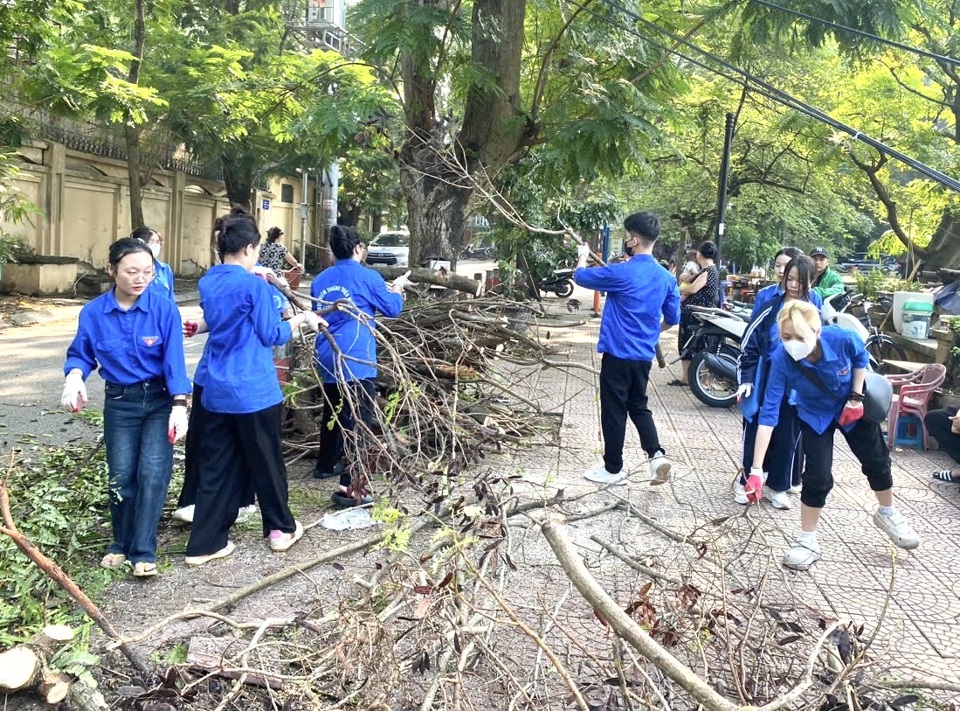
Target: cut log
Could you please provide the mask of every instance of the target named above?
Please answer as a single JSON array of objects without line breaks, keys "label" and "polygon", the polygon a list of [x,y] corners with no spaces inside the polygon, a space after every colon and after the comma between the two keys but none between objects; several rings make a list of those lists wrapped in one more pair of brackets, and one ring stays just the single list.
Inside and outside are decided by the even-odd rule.
[{"label": "cut log", "polygon": [[43,666],[42,660],[35,650],[25,645],[21,645],[0,653],[0,692],[9,693],[31,688],[36,684]]},{"label": "cut log", "polygon": [[[436,271],[424,268],[414,268],[410,270],[410,281],[416,284],[427,284],[444,287],[462,292],[472,296],[479,296],[482,289],[482,283],[474,279],[442,271]],[[409,271],[407,267],[367,266],[381,274],[385,280],[392,280]]]},{"label": "cut log", "polygon": [[61,672],[48,670],[45,674],[38,687],[37,692],[48,704],[53,705],[58,704],[66,698],[70,690],[71,682],[69,678]]},{"label": "cut log", "polygon": [[74,632],[69,626],[51,624],[22,644],[0,653],[0,692],[13,692],[32,688],[41,682],[50,659],[59,648],[74,638]]}]

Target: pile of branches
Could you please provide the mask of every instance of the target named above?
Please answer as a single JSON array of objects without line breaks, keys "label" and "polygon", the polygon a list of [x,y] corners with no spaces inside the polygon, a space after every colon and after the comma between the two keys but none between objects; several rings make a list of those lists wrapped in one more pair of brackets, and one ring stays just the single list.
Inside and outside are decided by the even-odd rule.
[{"label": "pile of branches", "polygon": [[[372,426],[360,424],[347,436],[345,464],[350,467],[356,493],[364,493],[379,476],[395,487],[410,484],[427,495],[444,492],[443,480],[457,477],[487,454],[507,446],[551,439],[560,423],[533,400],[521,394],[520,383],[549,362],[550,347],[539,338],[539,327],[546,317],[538,305],[515,302],[495,295],[473,298],[437,298],[426,288],[423,295],[412,293],[398,319],[377,318],[375,326],[349,302],[339,302],[330,308],[349,313],[375,334],[378,345],[377,405]],[[324,395],[314,359],[313,337],[304,337],[294,343],[291,358],[291,383],[286,401],[290,415],[284,439],[289,450],[303,457],[318,450],[321,429],[331,424],[323,421]],[[342,407],[357,410],[359,406],[349,393]],[[583,322],[552,322],[551,328]],[[349,357],[341,356],[340,368],[349,366]],[[322,330],[315,338],[332,338]]]}]

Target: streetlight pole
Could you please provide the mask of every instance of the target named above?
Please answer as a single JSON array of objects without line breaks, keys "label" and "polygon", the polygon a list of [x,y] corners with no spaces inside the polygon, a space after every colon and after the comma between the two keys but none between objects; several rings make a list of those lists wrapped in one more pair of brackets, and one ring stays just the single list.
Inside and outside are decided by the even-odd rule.
[{"label": "streetlight pole", "polygon": [[725,215],[727,204],[727,188],[731,150],[736,118],[734,113],[726,113],[724,149],[721,164],[718,188],[717,227],[716,245],[717,249],[717,265],[721,264],[722,241],[725,231]]}]

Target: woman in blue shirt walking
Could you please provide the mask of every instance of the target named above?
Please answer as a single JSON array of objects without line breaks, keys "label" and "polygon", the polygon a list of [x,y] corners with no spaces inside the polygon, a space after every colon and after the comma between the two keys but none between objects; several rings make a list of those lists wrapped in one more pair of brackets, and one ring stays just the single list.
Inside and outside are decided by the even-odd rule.
[{"label": "woman in blue shirt walking", "polygon": [[81,410],[87,399],[84,381],[97,366],[105,382],[104,439],[109,475],[109,487],[113,540],[101,565],[115,569],[130,561],[135,577],[156,576],[157,529],[172,472],[172,444],[187,431],[186,397],[192,389],[186,371],[180,315],[173,301],[148,288],[154,276],[153,258],[147,245],[138,239],[124,238],[110,246],[108,271],[115,281],[115,288],[87,304],[80,313],[78,331],[67,352],[64,371],[67,376],[60,404],[74,413]]},{"label": "woman in blue shirt walking", "polygon": [[793,301],[779,312],[777,323],[782,344],[770,357],[770,371],[753,454],[751,477],[761,477],[764,459],[780,415],[780,405],[788,389],[794,389],[806,460],[801,497],[801,535],[783,557],[784,567],[806,570],[821,557],[816,532],[822,509],[834,482],[832,473],[834,432],[839,429],[860,464],[879,505],[871,520],[898,547],[909,550],[919,547],[919,537],[904,517],[894,506],[890,456],[879,423],[863,419],[864,385],[869,358],[862,341],[857,334],[836,326],[823,327],[816,307],[804,301]]},{"label": "woman in blue shirt walking", "polygon": [[286,551],[303,536],[303,526],[294,519],[288,505],[288,489],[282,449],[281,422],[282,397],[273,360],[273,347],[288,342],[294,330],[305,324],[316,331],[322,322],[316,314],[304,311],[283,322],[274,305],[271,285],[251,273],[259,258],[260,236],[255,225],[243,216],[226,220],[218,237],[222,264],[212,267],[199,282],[200,301],[209,335],[202,360],[205,364],[202,403],[205,413],[200,436],[200,479],[196,496],[195,514],[185,558],[186,565],[195,566],[230,555],[235,550],[227,535],[241,508],[245,479],[252,478],[262,516],[263,534],[274,552]]},{"label": "woman in blue shirt walking", "polygon": [[[737,392],[743,416],[743,449],[741,474],[734,486],[736,502],[740,504],[750,503],[744,488],[746,483],[745,472],[750,468],[758,423],[757,412],[763,402],[764,388],[770,365],[770,357],[779,345],[777,315],[783,306],[796,300],[811,302],[818,310],[823,305],[820,298],[811,288],[815,265],[808,257],[797,255],[782,267],[778,267],[789,247],[776,257],[775,267],[781,278],[780,283],[764,288],[758,293],[750,324],[744,333],[738,371],[740,385]],[[788,491],[799,490],[803,461],[799,422],[794,408],[785,396],[780,405],[779,423],[773,435],[773,446],[764,464],[765,482],[769,488],[771,504],[778,509],[791,509]]]}]

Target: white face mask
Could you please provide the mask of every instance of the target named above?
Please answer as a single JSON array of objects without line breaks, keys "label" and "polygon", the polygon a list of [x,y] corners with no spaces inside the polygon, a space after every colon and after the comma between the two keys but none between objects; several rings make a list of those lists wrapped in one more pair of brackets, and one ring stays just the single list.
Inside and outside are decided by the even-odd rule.
[{"label": "white face mask", "polygon": [[783,342],[783,346],[785,350],[795,361],[799,361],[805,358],[811,354],[814,348],[814,345],[802,340],[792,340]]},{"label": "white face mask", "polygon": [[154,258],[158,258],[161,248],[160,244],[151,243],[148,246]]}]

